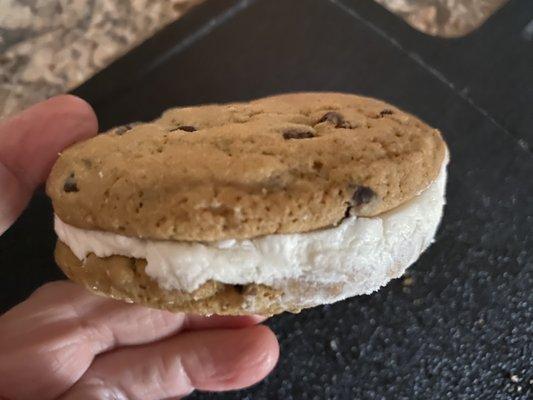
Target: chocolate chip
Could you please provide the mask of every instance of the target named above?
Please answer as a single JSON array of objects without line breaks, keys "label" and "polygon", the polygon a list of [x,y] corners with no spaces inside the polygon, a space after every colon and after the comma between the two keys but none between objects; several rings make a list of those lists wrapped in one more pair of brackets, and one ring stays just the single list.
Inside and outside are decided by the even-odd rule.
[{"label": "chocolate chip", "polygon": [[370,203],[376,195],[374,191],[370,188],[365,186],[358,186],[354,193],[352,197],[353,203],[356,206],[361,206],[361,205]]},{"label": "chocolate chip", "polygon": [[183,126],[180,126],[173,128],[168,131],[172,132],[175,131],[180,130],[188,132],[193,132],[197,130],[194,126],[185,125],[181,125]]},{"label": "chocolate chip", "polygon": [[333,124],[337,128],[348,128],[349,124],[345,121],[343,116],[339,113],[334,111],[330,111],[323,115],[317,123],[327,122]]},{"label": "chocolate chip", "polygon": [[235,290],[238,294],[242,294],[244,291],[245,290],[245,286],[243,285],[233,285],[233,286]]},{"label": "chocolate chip", "polygon": [[345,211],[344,217],[343,219],[349,218],[351,215],[351,211],[352,207],[350,206],[348,206]]},{"label": "chocolate chip", "polygon": [[312,138],[315,136],[313,132],[295,129],[289,129],[283,132],[283,137],[285,140],[296,139],[307,139]]},{"label": "chocolate chip", "polygon": [[130,125],[122,125],[124,126],[120,126],[115,129],[115,134],[120,135],[121,135],[128,131],[132,129],[132,126]]},{"label": "chocolate chip", "polygon": [[385,109],[381,111],[379,115],[381,116],[379,117],[382,117],[386,115],[392,115],[393,113],[394,112],[390,109]]},{"label": "chocolate chip", "polygon": [[78,192],[79,190],[77,186],[77,182],[76,182],[74,173],[72,172],[67,178],[64,183],[64,188],[63,186],[64,191],[68,193],[73,192]]},{"label": "chocolate chip", "polygon": [[312,165],[312,168],[317,171],[322,169],[323,165],[324,164],[320,161],[314,161]]}]

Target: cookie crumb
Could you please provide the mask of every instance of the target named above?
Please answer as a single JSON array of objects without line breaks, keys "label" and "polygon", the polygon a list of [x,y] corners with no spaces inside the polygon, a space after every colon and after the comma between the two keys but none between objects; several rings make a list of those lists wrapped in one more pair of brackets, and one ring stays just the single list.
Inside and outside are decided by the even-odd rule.
[{"label": "cookie crumb", "polygon": [[413,285],[414,282],[414,278],[409,276],[408,276],[403,279],[402,284],[404,286],[409,286]]}]

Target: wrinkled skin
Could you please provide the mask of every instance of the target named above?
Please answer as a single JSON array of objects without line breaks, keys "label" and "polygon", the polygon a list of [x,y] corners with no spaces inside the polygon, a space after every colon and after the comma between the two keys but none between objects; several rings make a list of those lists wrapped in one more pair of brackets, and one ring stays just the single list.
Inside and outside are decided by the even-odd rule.
[{"label": "wrinkled skin", "polygon": [[[46,284],[35,291],[29,298],[0,317],[0,399],[156,399],[181,398],[194,390],[223,391],[246,387],[263,379],[277,363],[279,348],[275,336],[267,327],[260,325],[261,317],[202,317],[155,310],[99,297],[70,282],[60,281]],[[6,231],[26,206],[35,187],[44,182],[58,153],[69,145],[97,134],[97,118],[88,104],[74,96],[59,96],[36,105],[16,116],[0,122],[0,234]]]}]

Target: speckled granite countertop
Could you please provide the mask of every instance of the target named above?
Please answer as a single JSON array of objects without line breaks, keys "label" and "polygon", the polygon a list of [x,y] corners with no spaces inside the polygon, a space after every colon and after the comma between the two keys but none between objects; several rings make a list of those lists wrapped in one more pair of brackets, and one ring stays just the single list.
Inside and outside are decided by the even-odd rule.
[{"label": "speckled granite countertop", "polygon": [[[175,20],[190,8],[204,0],[0,0],[0,118],[13,113],[31,104],[56,94],[65,92],[77,86],[114,60],[167,24]],[[461,36],[476,28],[507,0],[375,0],[401,17],[413,27],[429,34],[447,37]]]},{"label": "speckled granite countertop", "polygon": [[55,94],[67,91],[75,87],[135,45],[150,36],[163,26],[176,19],[192,6],[202,0],[0,0],[0,117],[10,114],[35,102]]}]

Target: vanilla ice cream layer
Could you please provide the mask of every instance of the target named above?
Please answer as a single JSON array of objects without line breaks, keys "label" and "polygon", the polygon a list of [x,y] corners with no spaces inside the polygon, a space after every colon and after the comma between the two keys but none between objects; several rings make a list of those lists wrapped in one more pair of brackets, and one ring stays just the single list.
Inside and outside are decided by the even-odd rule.
[{"label": "vanilla ice cream layer", "polygon": [[375,217],[369,218],[348,217],[337,226],[305,233],[273,234],[246,240],[226,240],[215,242],[187,242],[140,239],[107,232],[80,229],[66,224],[55,216],[55,230],[60,240],[65,243],[80,260],[84,260],[90,252],[99,257],[119,255],[147,260],[145,272],[163,288],[191,292],[210,280],[231,284],[245,285],[250,283],[263,284],[281,290],[283,294],[280,302],[303,307],[332,302],[354,295],[371,293],[387,283],[391,279],[402,275],[406,268],[416,260],[432,241],[440,221],[445,202],[446,162],[442,168],[436,180],[420,194],[399,207]]}]

